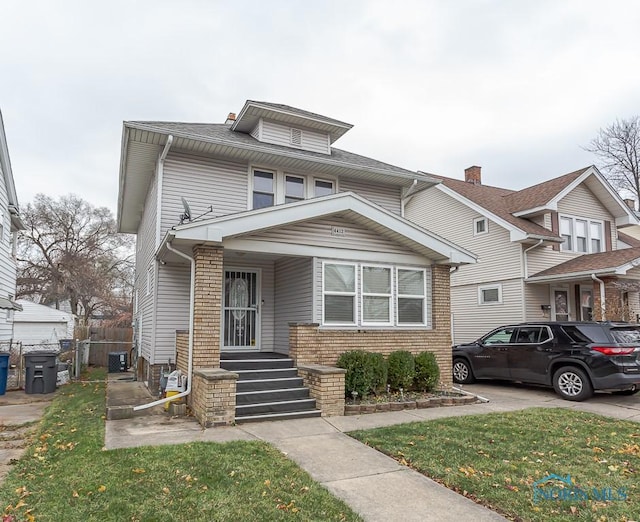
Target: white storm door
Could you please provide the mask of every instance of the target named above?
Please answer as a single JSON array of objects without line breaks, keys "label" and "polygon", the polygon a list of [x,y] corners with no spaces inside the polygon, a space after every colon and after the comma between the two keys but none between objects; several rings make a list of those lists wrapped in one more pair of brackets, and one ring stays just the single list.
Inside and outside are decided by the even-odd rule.
[{"label": "white storm door", "polygon": [[238,271],[225,269],[223,313],[223,350],[259,350],[260,329],[259,308],[260,299],[259,272],[248,270]]}]

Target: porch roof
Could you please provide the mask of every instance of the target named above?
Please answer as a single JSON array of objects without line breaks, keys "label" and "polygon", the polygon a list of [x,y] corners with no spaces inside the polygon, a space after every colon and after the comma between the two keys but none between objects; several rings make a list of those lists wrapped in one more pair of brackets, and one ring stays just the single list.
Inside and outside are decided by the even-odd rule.
[{"label": "porch roof", "polygon": [[530,276],[526,281],[535,283],[577,279],[589,277],[593,274],[597,276],[625,276],[630,269],[640,266],[640,247],[634,247],[606,252],[591,254],[585,254]]},{"label": "porch roof", "polygon": [[[246,236],[278,227],[329,217],[343,217],[405,247],[408,255],[394,255],[401,261],[403,257],[413,256],[427,259],[434,263],[455,265],[476,263],[476,255],[445,239],[379,206],[352,192],[345,192],[288,204],[248,211],[216,218],[201,220],[177,226],[167,232],[157,252],[157,259],[176,261],[178,257],[167,248],[168,243],[184,251],[189,251],[197,244],[218,244],[228,248],[234,241]],[[310,245],[282,244],[270,242],[262,252],[274,254],[326,257],[328,248]],[[371,252],[381,261],[385,260],[384,254]],[[340,248],[331,249],[334,256],[339,254]],[[252,248],[245,244],[248,251]]]}]

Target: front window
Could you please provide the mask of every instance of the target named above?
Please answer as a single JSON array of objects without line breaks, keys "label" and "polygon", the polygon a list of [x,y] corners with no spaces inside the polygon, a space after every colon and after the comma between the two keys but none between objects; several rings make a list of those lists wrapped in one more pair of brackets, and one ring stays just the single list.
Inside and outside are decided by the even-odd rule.
[{"label": "front window", "polygon": [[391,324],[392,310],[392,295],[391,268],[385,267],[362,266],[362,324],[374,324],[387,325]]},{"label": "front window", "polygon": [[324,293],[323,313],[324,317],[322,321],[326,324],[340,324],[344,325],[355,324],[356,312],[356,276],[355,265],[349,264],[338,264],[326,263],[324,267],[323,295]]},{"label": "front window", "polygon": [[398,324],[425,324],[425,303],[426,299],[425,280],[425,270],[398,269],[397,274],[397,296]]},{"label": "front window", "polygon": [[255,170],[253,174],[253,209],[263,208],[272,206],[275,204],[274,177],[274,173],[265,171]]},{"label": "front window", "polygon": [[302,200],[304,200],[305,192],[305,187],[304,178],[296,176],[287,175],[285,178],[285,203],[290,203]]},{"label": "front window", "polygon": [[599,221],[593,221],[585,219],[580,219],[568,216],[560,216],[560,234],[563,239],[561,246],[561,250],[570,252],[583,253],[597,253],[603,251],[602,244],[602,231],[603,223]]}]

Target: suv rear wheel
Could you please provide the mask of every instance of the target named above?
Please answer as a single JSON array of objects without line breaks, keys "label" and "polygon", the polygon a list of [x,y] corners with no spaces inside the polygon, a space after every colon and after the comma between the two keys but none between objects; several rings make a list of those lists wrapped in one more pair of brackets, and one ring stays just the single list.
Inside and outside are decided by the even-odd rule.
[{"label": "suv rear wheel", "polygon": [[470,384],[476,381],[475,380],[469,363],[466,359],[458,358],[453,361],[453,379],[456,383],[465,384]]},{"label": "suv rear wheel", "polygon": [[593,395],[593,389],[588,377],[584,371],[576,367],[571,366],[567,366],[561,368],[555,372],[553,379],[553,385],[556,392],[559,396],[566,400],[575,401],[582,401],[587,399]]}]

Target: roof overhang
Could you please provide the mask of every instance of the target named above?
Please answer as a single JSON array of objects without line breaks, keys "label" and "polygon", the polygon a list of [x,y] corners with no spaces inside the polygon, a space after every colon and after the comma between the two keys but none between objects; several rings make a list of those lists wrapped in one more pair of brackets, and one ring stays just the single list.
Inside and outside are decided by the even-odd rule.
[{"label": "roof overhang", "polygon": [[[322,256],[321,252],[339,252],[339,248],[324,249],[314,245],[283,245],[272,243],[265,245],[257,241],[247,242],[244,237],[270,229],[326,217],[340,215],[404,246],[415,257],[437,264],[457,265],[475,263],[476,255],[386,210],[351,192],[346,192],[294,203],[244,212],[237,214],[185,224],[173,228],[166,234],[156,254],[159,260],[178,261],[177,257],[167,247],[167,243],[189,253],[196,244],[215,244],[230,247],[287,255]],[[378,259],[384,257],[382,253],[374,252]],[[402,259],[403,254],[394,254],[395,258]]]},{"label": "roof overhang", "polygon": [[230,160],[277,166],[281,168],[301,172],[309,171],[318,175],[354,177],[409,188],[416,179],[424,186],[441,182],[427,175],[409,171],[392,171],[381,168],[338,160],[329,155],[312,156],[296,149],[279,149],[262,142],[243,143],[194,135],[182,131],[158,129],[150,125],[124,121],[121,148],[117,223],[119,232],[128,233],[136,233],[144,208],[145,201],[154,176],[158,158],[170,134],[174,137],[171,149],[226,158]]},{"label": "roof overhang", "polygon": [[0,167],[4,176],[11,222],[12,231],[19,230],[23,230],[26,228],[19,215],[18,208],[18,201],[11,164],[1,110],[0,113]]},{"label": "roof overhang", "polygon": [[231,128],[232,130],[250,133],[258,123],[260,119],[266,119],[283,123],[295,126],[310,128],[317,131],[327,133],[330,137],[330,142],[333,143],[353,127],[353,125],[317,115],[305,114],[290,110],[285,107],[277,107],[270,104],[263,104],[259,102],[248,100],[245,104]]},{"label": "roof overhang", "polygon": [[532,216],[547,211],[557,211],[559,202],[579,185],[583,183],[603,204],[608,211],[614,216],[616,225],[617,226],[631,225],[640,223],[634,211],[627,206],[619,195],[602,175],[594,165],[586,169],[583,173],[570,183],[545,205],[512,213],[516,217],[523,217]]},{"label": "roof overhang", "polygon": [[7,298],[1,297],[0,298],[0,309],[2,309],[20,311],[23,309],[21,305]]}]

